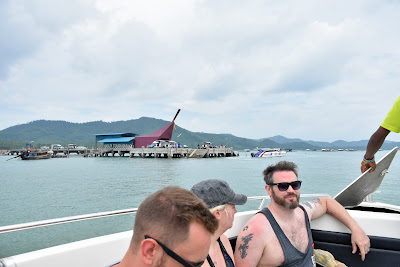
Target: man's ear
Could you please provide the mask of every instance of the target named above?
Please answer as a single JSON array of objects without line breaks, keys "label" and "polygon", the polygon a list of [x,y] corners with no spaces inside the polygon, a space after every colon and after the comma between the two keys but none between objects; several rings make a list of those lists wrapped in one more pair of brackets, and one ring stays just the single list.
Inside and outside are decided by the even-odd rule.
[{"label": "man's ear", "polygon": [[265,185],[265,188],[269,196],[271,196],[272,192],[270,191],[272,191],[272,187],[269,185]]},{"label": "man's ear", "polygon": [[144,263],[150,265],[154,262],[155,249],[157,245],[156,241],[152,239],[144,239],[141,243],[141,256]]}]

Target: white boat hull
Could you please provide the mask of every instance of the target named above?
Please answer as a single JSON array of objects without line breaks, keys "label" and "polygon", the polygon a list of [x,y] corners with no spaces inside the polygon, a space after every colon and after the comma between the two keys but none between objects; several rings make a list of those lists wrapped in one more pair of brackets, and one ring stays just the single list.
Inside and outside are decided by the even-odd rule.
[{"label": "white boat hull", "polygon": [[280,157],[284,156],[287,152],[283,150],[277,149],[259,149],[259,151],[258,152],[254,154],[252,152],[252,157],[266,158],[275,157]]},{"label": "white boat hull", "polygon": [[281,157],[285,155],[286,153],[286,151],[276,151],[274,152],[263,152],[259,157],[263,158],[268,157]]}]

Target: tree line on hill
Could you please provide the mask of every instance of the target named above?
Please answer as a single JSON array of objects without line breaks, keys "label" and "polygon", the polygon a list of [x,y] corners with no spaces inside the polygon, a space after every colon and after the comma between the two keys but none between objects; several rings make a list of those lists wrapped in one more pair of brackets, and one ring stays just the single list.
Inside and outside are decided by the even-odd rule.
[{"label": "tree line on hill", "polygon": [[[149,134],[170,123],[163,120],[145,117],[133,120],[110,122],[97,121],[82,123],[75,123],[63,121],[39,120],[13,126],[0,131],[0,149],[13,149],[25,147],[27,143],[34,148],[38,148],[42,146],[51,146],[51,144],[60,144],[64,146],[71,143],[91,148],[95,146],[95,134],[116,133],[134,133],[138,135],[144,135]],[[299,150],[307,150],[305,149],[319,150],[323,148],[338,149],[354,149],[365,150],[368,140],[349,142],[339,140],[331,143],[327,142],[310,141],[306,141],[299,139],[291,139],[281,136],[277,136],[255,140],[246,138],[238,137],[231,134],[217,134],[197,132],[192,132],[176,125],[176,131],[173,131],[172,140],[184,145],[194,148],[206,141],[210,142],[217,146],[223,145],[238,150],[260,148],[275,148]],[[386,141],[381,149],[389,149],[400,145],[400,143]]]}]

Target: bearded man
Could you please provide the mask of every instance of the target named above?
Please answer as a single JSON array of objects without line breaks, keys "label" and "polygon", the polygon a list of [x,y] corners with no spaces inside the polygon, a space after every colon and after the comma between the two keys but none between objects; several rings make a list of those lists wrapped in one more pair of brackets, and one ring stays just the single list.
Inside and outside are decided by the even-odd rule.
[{"label": "bearded man", "polygon": [[263,172],[266,184],[265,188],[271,199],[271,203],[247,222],[238,236],[234,258],[237,267],[266,266],[316,266],[314,255],[313,242],[311,234],[310,221],[318,218],[327,213],[333,216],[351,230],[353,254],[359,249],[363,262],[370,247],[370,241],[368,237],[357,223],[337,201],[329,197],[323,197],[299,204],[301,181],[298,180],[298,168],[293,162],[281,161],[274,165],[268,166]]}]

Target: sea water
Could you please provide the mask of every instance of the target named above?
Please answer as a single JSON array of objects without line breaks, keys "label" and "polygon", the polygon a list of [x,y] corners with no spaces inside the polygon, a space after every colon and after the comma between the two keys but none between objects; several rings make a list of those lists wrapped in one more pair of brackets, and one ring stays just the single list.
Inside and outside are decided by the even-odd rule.
[{"label": "sea water", "polygon": [[[282,160],[294,161],[299,166],[299,179],[303,181],[300,193],[322,193],[334,196],[360,175],[360,163],[365,151],[341,152],[303,151],[288,152],[284,157],[266,158],[251,158],[250,153],[239,151],[239,157],[197,159],[175,158],[171,159],[163,158],[95,157],[84,158],[80,156],[42,160],[25,161],[14,159],[10,156],[0,156],[0,226],[106,211],[135,208],[150,194],[168,185],[175,185],[190,189],[193,184],[205,179],[215,178],[226,180],[235,191],[250,196],[259,196],[266,195],[262,172],[267,166]],[[134,218],[132,214],[20,231],[0,234],[0,258],[79,240],[132,229]],[[398,194],[400,183],[400,158],[398,154],[394,159],[378,191],[373,196],[373,200],[400,206]],[[256,208],[259,203],[249,202],[245,207],[237,206],[239,211],[249,207]],[[380,151],[375,155],[378,160],[389,151]]]}]

